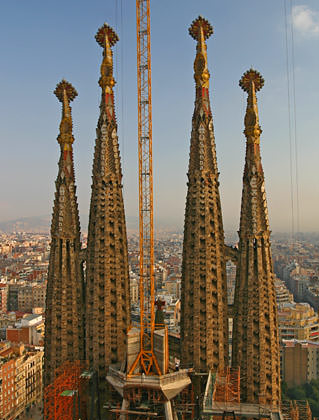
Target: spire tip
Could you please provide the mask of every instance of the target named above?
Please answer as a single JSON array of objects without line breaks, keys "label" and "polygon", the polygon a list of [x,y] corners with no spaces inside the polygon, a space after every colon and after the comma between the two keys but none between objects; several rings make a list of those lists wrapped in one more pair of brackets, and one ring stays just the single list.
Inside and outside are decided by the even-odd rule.
[{"label": "spire tip", "polygon": [[213,33],[214,32],[213,27],[209,22],[208,20],[201,16],[198,16],[198,18],[194,20],[189,28],[189,33],[195,40],[199,41],[200,37],[200,30],[201,26],[203,28],[203,32],[204,38],[205,40],[209,38]]},{"label": "spire tip", "polygon": [[104,48],[105,44],[105,37],[108,37],[109,42],[111,47],[114,46],[119,39],[118,35],[116,33],[111,26],[110,26],[106,23],[104,23],[98,30],[95,36],[95,38],[98,44],[103,48]]},{"label": "spire tip", "polygon": [[69,102],[73,101],[78,94],[76,90],[72,85],[72,84],[68,82],[64,79],[63,78],[61,82],[57,84],[56,88],[54,91],[54,93],[57,97],[59,101],[63,103],[64,97],[64,90],[66,93],[66,95]]},{"label": "spire tip", "polygon": [[256,92],[257,91],[258,91],[262,88],[264,84],[264,80],[261,74],[257,71],[252,68],[251,68],[243,74],[243,75],[239,82],[239,86],[246,92],[248,93],[249,91],[250,86],[251,82],[254,82]]}]

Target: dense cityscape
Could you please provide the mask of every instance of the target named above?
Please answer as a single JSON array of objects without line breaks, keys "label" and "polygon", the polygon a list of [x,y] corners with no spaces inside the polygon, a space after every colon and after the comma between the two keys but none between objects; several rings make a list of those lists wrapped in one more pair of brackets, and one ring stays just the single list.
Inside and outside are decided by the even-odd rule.
[{"label": "dense cityscape", "polygon": [[[1,301],[0,320],[0,330],[1,344],[0,351],[1,365],[0,376],[2,383],[0,390],[0,418],[15,418],[23,414],[27,417],[29,411],[32,406],[42,407],[42,376],[44,329],[45,298],[50,240],[49,234],[16,232],[14,233],[2,233],[0,237],[0,267],[1,273],[0,296]],[[319,302],[319,237],[315,234],[300,235],[301,239],[292,242],[288,235],[274,235],[272,242],[274,267],[276,275],[275,283],[278,308],[281,352],[281,376],[289,389],[319,379],[319,318],[318,314]],[[155,242],[155,260],[156,296],[164,302],[164,319],[172,338],[179,335],[180,329],[181,266],[183,236],[181,232],[163,232],[158,233]],[[129,235],[130,284],[133,320],[138,318],[138,233]],[[228,295],[228,304],[233,305],[236,267],[230,260],[226,263]],[[317,401],[310,399],[315,415],[318,411]],[[228,243],[236,247],[236,242]],[[86,243],[85,235],[82,244]]]}]

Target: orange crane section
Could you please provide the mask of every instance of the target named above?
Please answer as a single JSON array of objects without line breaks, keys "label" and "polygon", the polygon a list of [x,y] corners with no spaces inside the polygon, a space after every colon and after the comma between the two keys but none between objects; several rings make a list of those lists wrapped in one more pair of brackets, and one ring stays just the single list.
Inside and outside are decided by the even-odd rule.
[{"label": "orange crane section", "polygon": [[142,373],[147,375],[153,373],[161,374],[154,352],[153,334],[155,329],[155,317],[154,262],[154,237],[153,214],[153,173],[152,150],[152,106],[151,83],[151,57],[150,34],[150,0],[136,0],[137,42],[137,70],[138,92],[138,145],[139,167],[139,254],[140,258],[139,265],[140,274],[139,283],[140,307],[140,352],[137,358],[129,370],[129,375],[133,374],[138,363],[140,363]]}]

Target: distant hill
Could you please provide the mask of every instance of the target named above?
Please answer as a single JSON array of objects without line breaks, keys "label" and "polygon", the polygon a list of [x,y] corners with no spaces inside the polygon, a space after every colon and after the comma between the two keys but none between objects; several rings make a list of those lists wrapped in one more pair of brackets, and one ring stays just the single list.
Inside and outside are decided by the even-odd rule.
[{"label": "distant hill", "polygon": [[[26,217],[3,222],[0,222],[0,232],[8,233],[20,231],[34,233],[49,233],[50,229],[51,219],[51,215],[45,215],[43,216],[38,216]],[[132,230],[137,229],[138,224],[136,223],[138,222],[136,217],[127,217],[127,226],[128,230]],[[87,232],[88,226],[88,215],[84,214],[80,215],[81,227],[82,232]]]},{"label": "distant hill", "polygon": [[0,231],[6,233],[21,231],[27,232],[42,233],[48,233],[50,226],[50,216],[35,216],[33,217],[29,217],[21,218],[4,222],[0,222]]},{"label": "distant hill", "polygon": [[[4,222],[0,222],[0,232],[8,233],[20,231],[34,233],[50,233],[51,215],[45,215],[43,216],[36,216],[20,218]],[[155,229],[160,230],[164,229],[164,230],[177,232],[182,231],[179,223],[169,223],[158,219],[155,223]],[[127,216],[126,221],[127,229],[128,233],[136,232],[138,229],[138,216]],[[89,216],[86,214],[81,214],[80,217],[81,226],[81,230],[83,233],[87,233]]]}]

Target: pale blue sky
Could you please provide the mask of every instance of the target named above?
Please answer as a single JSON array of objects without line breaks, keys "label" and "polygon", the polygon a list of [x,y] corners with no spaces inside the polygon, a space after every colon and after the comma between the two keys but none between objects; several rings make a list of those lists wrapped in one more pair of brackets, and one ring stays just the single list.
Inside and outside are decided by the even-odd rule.
[{"label": "pale blue sky", "polygon": [[[1,147],[0,176],[1,182],[0,221],[26,216],[51,214],[59,150],[56,140],[60,118],[60,105],[53,93],[56,84],[63,78],[71,82],[80,94],[73,103],[75,169],[80,213],[88,214],[95,129],[99,111],[100,91],[98,84],[101,49],[93,38],[97,30],[105,21],[115,28],[121,38],[114,51],[116,86],[115,90],[123,170],[126,213],[130,216],[137,216],[137,119],[135,0],[55,0],[51,2],[41,0],[1,0],[0,5],[0,135]],[[246,99],[237,82],[251,65],[265,77],[265,86],[258,95],[261,126],[263,130],[261,144],[271,225],[273,231],[291,229],[290,178],[284,0],[257,1],[253,0],[151,0],[153,97],[153,123],[156,219],[179,228],[183,226],[190,133],[194,97],[193,64],[196,43],[188,34],[189,23],[200,14],[207,18],[214,27],[215,34],[207,41],[209,66],[211,77],[211,102],[214,120],[221,195],[225,229],[238,230],[245,147],[243,121]],[[294,7],[294,45],[299,171],[300,230],[319,230],[319,154],[318,135],[319,87],[319,4],[317,0],[286,0],[287,8]],[[291,33],[289,29],[289,43],[291,47]]]}]

